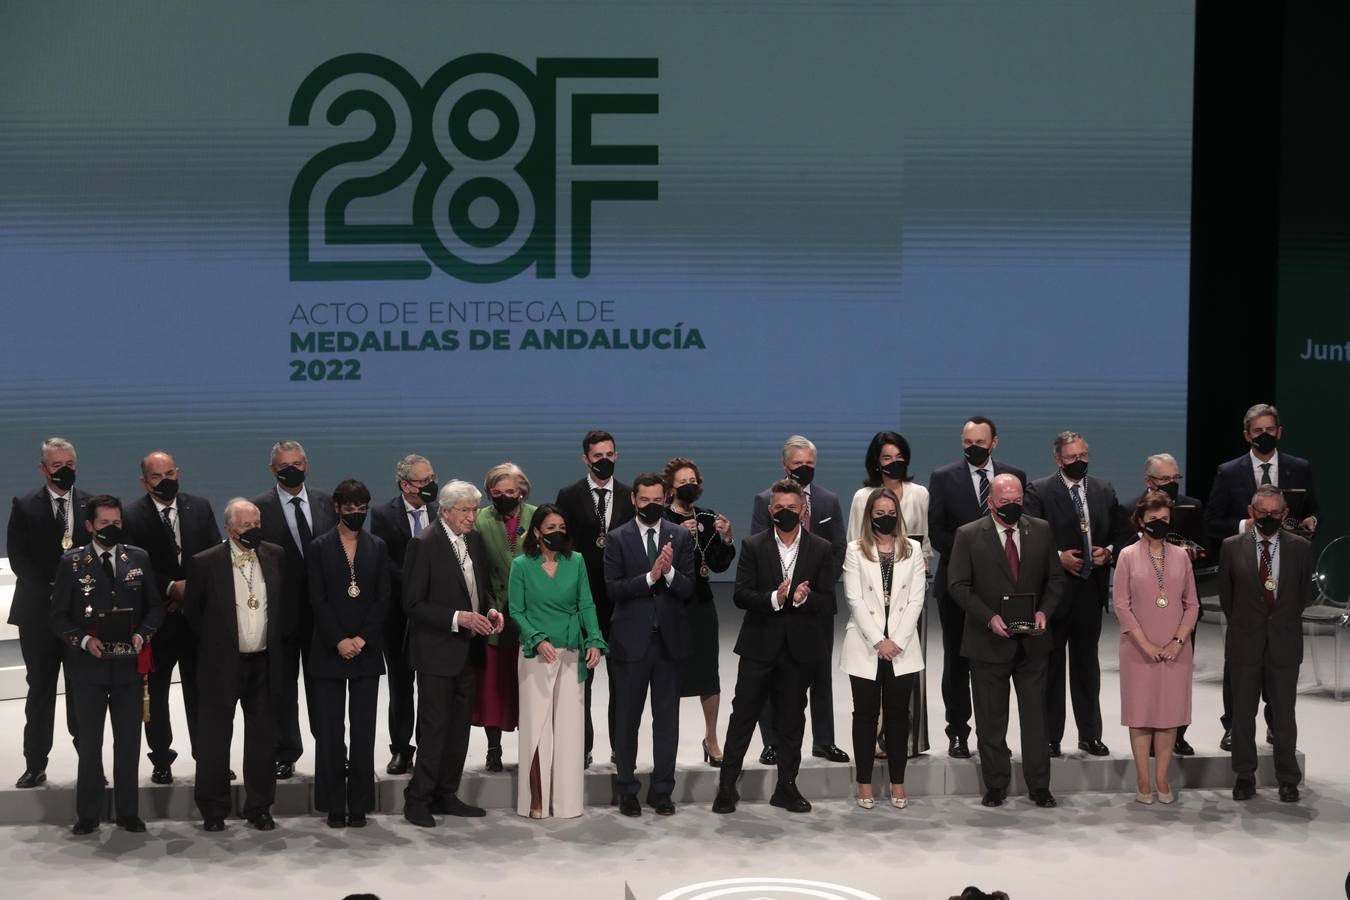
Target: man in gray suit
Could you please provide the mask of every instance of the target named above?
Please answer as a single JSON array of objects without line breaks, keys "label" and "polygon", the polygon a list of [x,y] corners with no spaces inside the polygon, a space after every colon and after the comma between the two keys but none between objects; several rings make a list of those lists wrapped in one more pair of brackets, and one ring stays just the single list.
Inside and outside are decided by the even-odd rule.
[{"label": "man in gray suit", "polygon": [[[948,574],[949,595],[966,611],[961,653],[970,660],[978,748],[986,790],[981,803],[989,808],[1003,804],[1011,779],[1011,754],[1006,742],[1009,709],[1009,680],[1017,691],[1024,772],[1031,800],[1044,809],[1057,806],[1049,789],[1050,760],[1046,734],[1046,676],[1051,644],[1045,624],[1060,602],[1065,580],[1048,522],[1022,514],[1023,488],[1016,476],[1005,474],[993,478],[988,501],[989,514],[961,527],[956,532]],[[1034,633],[1012,636],[1001,613],[1003,596],[1016,593],[1035,594]]]},{"label": "man in gray suit", "polygon": [[1218,579],[1221,606],[1228,623],[1224,656],[1232,681],[1234,712],[1232,722],[1232,765],[1236,778],[1232,796],[1238,801],[1254,797],[1257,759],[1255,721],[1258,704],[1264,689],[1274,745],[1274,758],[1280,801],[1297,803],[1302,775],[1295,756],[1297,732],[1294,712],[1298,677],[1303,651],[1302,612],[1313,600],[1314,559],[1311,542],[1282,528],[1288,512],[1287,503],[1278,486],[1264,485],[1256,489],[1248,511],[1255,527],[1248,532],[1232,535],[1222,542]]}]

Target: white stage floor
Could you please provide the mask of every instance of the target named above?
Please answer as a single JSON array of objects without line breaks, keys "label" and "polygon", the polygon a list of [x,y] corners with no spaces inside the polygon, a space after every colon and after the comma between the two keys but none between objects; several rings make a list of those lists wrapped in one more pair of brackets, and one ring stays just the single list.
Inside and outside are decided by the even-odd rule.
[{"label": "white stage floor", "polygon": [[[92,889],[104,895],[148,898],[256,894],[308,899],[368,890],[384,897],[475,897],[626,898],[656,900],[687,884],[746,877],[753,882],[705,891],[702,896],[802,897],[807,887],[772,886],[771,879],[808,879],[841,886],[808,888],[819,897],[866,897],[843,892],[843,886],[885,899],[948,897],[968,884],[1006,890],[1016,900],[1068,897],[1134,897],[1144,892],[1186,897],[1342,898],[1350,854],[1350,774],[1340,761],[1350,741],[1350,708],[1311,686],[1311,661],[1304,661],[1304,691],[1299,698],[1300,749],[1309,759],[1302,804],[1281,805],[1264,785],[1257,800],[1238,805],[1223,791],[1183,791],[1176,807],[1139,807],[1128,794],[1061,794],[1057,810],[1039,810],[1017,796],[1002,810],[984,810],[976,797],[917,797],[905,812],[885,806],[862,812],[846,798],[818,803],[810,815],[793,816],[762,803],[745,803],[734,817],[713,816],[705,805],[683,805],[676,817],[627,820],[604,806],[591,806],[580,820],[535,823],[495,809],[485,820],[444,820],[436,830],[418,830],[394,816],[376,815],[366,830],[331,831],[316,817],[281,818],[278,831],[262,835],[233,819],[224,835],[205,835],[194,821],[151,821],[146,835],[130,835],[106,824],[96,838],[72,838],[64,825],[0,827],[0,859],[11,896],[68,895]],[[1197,720],[1188,737],[1201,753],[1218,751],[1222,632],[1214,625],[1201,625],[1193,706]],[[1115,619],[1108,619],[1102,641],[1104,738],[1117,758],[1128,759],[1128,742],[1119,720]],[[946,753],[940,692],[941,657],[938,618],[930,614],[929,722],[935,754]],[[682,707],[680,767],[701,767],[702,716],[695,699],[687,699]],[[731,646],[739,612],[723,611],[721,734],[725,729],[736,668]],[[0,701],[0,732],[10,736],[11,779],[21,772],[22,700]],[[74,782],[75,756],[68,739],[57,739],[48,774],[55,784]],[[836,741],[850,753],[847,678],[835,679]],[[596,682],[597,760],[607,759],[604,708],[606,678]],[[476,729],[467,766],[482,770],[485,741]],[[515,741],[506,735],[507,772],[495,777],[514,779]],[[175,731],[186,738],[180,702],[174,697]],[[174,770],[180,781],[192,777],[184,744],[184,763]],[[1072,720],[1065,735],[1066,752],[1077,744]],[[237,725],[233,766],[242,768]],[[313,764],[308,738],[301,771]],[[381,726],[378,766],[387,760]]]}]

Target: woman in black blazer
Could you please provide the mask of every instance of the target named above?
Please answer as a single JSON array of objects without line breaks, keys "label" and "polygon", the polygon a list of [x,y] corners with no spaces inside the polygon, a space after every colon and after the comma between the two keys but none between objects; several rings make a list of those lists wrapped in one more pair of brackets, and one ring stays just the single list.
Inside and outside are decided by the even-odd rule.
[{"label": "woman in black blazer", "polygon": [[[306,555],[309,595],[315,624],[308,665],[318,694],[319,723],[316,772],[316,809],[327,811],[329,827],[363,827],[374,804],[374,755],[379,677],[384,673],[382,633],[390,594],[390,569],[385,542],[362,529],[369,509],[370,493],[362,482],[346,479],[333,491],[333,501],[339,521],[338,526],[314,539]],[[351,722],[350,751],[347,747],[344,725],[348,714]]]}]

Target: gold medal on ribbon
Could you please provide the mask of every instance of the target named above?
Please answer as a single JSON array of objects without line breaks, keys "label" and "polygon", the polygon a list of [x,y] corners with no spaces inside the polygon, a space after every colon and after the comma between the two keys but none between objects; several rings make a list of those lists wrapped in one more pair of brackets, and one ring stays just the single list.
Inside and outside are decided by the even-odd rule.
[{"label": "gold medal on ribbon", "polygon": [[1080,520],[1080,532],[1087,533],[1089,529],[1089,525],[1086,521]]},{"label": "gold medal on ribbon", "polygon": [[606,535],[602,534],[597,537],[595,541],[596,548],[605,549],[607,540]]},{"label": "gold medal on ribbon", "polygon": [[84,610],[84,614],[86,618],[92,617],[93,608],[91,605],[87,605]]},{"label": "gold medal on ribbon", "polygon": [[73,546],[73,540],[69,534],[63,534],[61,541],[61,546],[63,550],[70,550]]},{"label": "gold medal on ribbon", "polygon": [[259,608],[259,602],[256,597],[256,596],[250,593],[247,598],[247,604],[249,608],[255,610]]},{"label": "gold medal on ribbon", "polygon": [[1269,577],[1264,583],[1264,587],[1266,591],[1274,591],[1276,587],[1275,581]]},{"label": "gold medal on ribbon", "polygon": [[348,597],[355,598],[360,596],[361,592],[360,588],[355,582],[351,582],[347,590]]},{"label": "gold medal on ribbon", "polygon": [[710,573],[710,567],[705,563],[700,566],[699,571],[699,575],[704,578],[709,577]]},{"label": "gold medal on ribbon", "polygon": [[1161,609],[1165,609],[1169,604],[1167,597],[1163,595],[1159,595],[1155,602],[1157,607]]}]

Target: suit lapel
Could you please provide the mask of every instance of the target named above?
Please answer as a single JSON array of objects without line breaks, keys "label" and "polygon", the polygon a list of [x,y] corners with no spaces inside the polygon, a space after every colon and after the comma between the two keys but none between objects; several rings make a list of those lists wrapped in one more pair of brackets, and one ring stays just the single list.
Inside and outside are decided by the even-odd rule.
[{"label": "suit lapel", "polygon": [[[438,522],[431,540],[439,545],[437,554],[452,571],[462,590],[465,600],[469,602],[468,585],[454,548],[443,526]],[[465,546],[467,551],[468,544],[466,540]]]},{"label": "suit lapel", "polygon": [[995,523],[992,517],[987,515],[983,521],[983,527],[992,537],[1000,567],[1008,580],[1016,586],[1016,581],[1013,577],[1011,568],[1008,561],[1004,544],[1003,529]]}]

